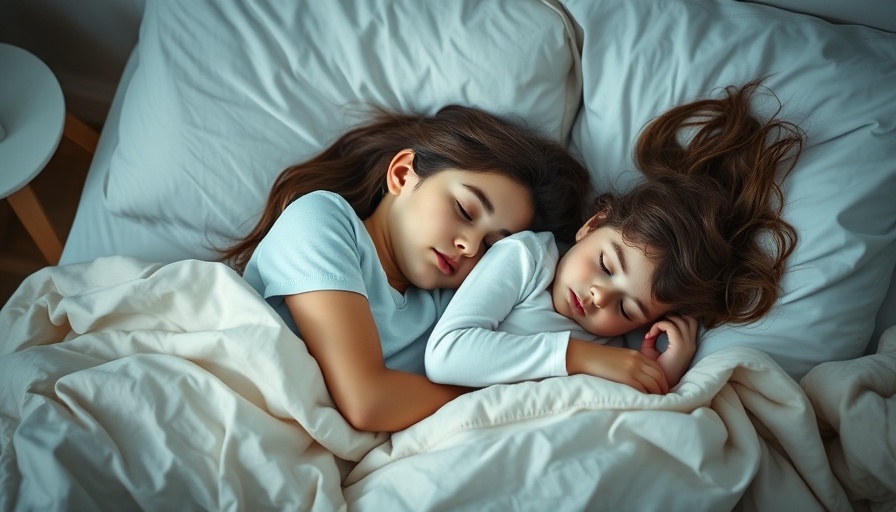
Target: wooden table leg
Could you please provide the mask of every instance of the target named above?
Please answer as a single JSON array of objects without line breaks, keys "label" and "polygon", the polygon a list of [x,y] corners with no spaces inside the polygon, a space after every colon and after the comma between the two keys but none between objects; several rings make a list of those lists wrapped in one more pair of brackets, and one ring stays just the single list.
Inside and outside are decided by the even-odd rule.
[{"label": "wooden table leg", "polygon": [[32,188],[27,185],[7,198],[12,208],[48,263],[52,265],[57,265],[62,254],[62,245],[46,214]]},{"label": "wooden table leg", "polygon": [[71,114],[66,113],[64,129],[64,136],[92,154],[94,154],[97,146],[99,137],[98,133],[76,117]]}]

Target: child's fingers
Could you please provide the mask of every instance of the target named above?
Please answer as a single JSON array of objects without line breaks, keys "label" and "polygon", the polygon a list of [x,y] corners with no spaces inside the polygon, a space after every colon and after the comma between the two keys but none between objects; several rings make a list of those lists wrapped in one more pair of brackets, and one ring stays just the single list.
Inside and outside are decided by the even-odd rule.
[{"label": "child's fingers", "polygon": [[641,347],[641,351],[646,351],[644,350],[650,351],[655,350],[655,348],[657,337],[655,336],[650,336],[646,335],[642,342]]},{"label": "child's fingers", "polygon": [[667,393],[660,381],[646,374],[642,374],[626,384],[632,387],[643,393],[650,394],[665,394]]},{"label": "child's fingers", "polygon": [[650,394],[664,394],[668,393],[669,389],[664,372],[655,369],[651,369],[655,371],[644,374],[642,381],[648,389]]},{"label": "child's fingers", "polygon": [[668,393],[669,387],[665,372],[662,366],[651,358],[637,352],[627,351],[624,358],[611,366],[614,370],[605,376],[610,379],[630,386],[644,393],[659,394]]},{"label": "child's fingers", "polygon": [[637,376],[638,380],[647,388],[649,393],[656,394],[666,394],[669,389],[664,370],[659,364],[651,360],[647,360],[644,365],[641,372]]},{"label": "child's fingers", "polygon": [[695,334],[698,329],[698,320],[692,316],[671,314],[666,317],[670,321],[676,326],[681,334],[686,335]]},{"label": "child's fingers", "polygon": [[654,326],[661,327],[665,327],[661,329],[666,332],[671,342],[687,341],[691,340],[695,341],[698,328],[698,321],[694,318],[689,316],[675,315],[668,315],[664,321],[668,323],[664,326],[659,326],[659,322]]},{"label": "child's fingers", "polygon": [[664,333],[671,324],[665,320],[660,320],[652,325],[651,327],[645,335],[645,339],[656,339],[662,331]]},{"label": "child's fingers", "polygon": [[688,322],[684,317],[677,315],[667,315],[667,320],[671,322],[675,327],[679,333],[685,333],[689,331],[689,326]]}]

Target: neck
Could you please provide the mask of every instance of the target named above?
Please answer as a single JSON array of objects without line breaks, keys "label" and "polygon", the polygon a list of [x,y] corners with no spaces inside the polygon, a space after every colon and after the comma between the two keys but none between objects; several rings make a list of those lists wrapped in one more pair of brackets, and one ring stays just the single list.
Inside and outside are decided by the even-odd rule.
[{"label": "neck", "polygon": [[373,242],[381,265],[386,275],[390,286],[401,293],[405,292],[410,283],[399,269],[392,246],[389,228],[388,215],[390,195],[386,195],[368,219],[362,221]]}]

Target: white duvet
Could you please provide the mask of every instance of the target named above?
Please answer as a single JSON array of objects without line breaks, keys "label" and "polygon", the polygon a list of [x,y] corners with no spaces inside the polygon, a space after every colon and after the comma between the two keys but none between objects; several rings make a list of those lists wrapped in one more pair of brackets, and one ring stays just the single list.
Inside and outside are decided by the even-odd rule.
[{"label": "white duvet", "polygon": [[28,278],[0,313],[0,505],[2,510],[523,510],[850,510],[854,507],[892,511],[896,497],[896,327],[886,331],[875,356],[818,366],[797,385],[766,355],[745,347],[732,347],[710,355],[689,372],[675,391],[665,396],[644,395],[618,384],[582,376],[490,387],[458,398],[424,421],[391,436],[355,432],[334,409],[315,361],[269,306],[234,272],[220,264],[188,260],[163,266],[115,256],[90,263],[47,268]]}]

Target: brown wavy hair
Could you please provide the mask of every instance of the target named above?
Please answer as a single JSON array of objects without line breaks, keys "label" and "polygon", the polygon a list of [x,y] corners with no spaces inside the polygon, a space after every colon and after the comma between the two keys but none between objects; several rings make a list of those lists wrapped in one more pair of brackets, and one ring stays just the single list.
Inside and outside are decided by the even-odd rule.
[{"label": "brown wavy hair", "polygon": [[248,234],[220,252],[221,259],[230,262],[238,271],[243,271],[252,253],[282,212],[292,201],[312,191],[323,190],[338,193],[348,201],[361,219],[370,217],[383,196],[387,167],[396,153],[409,148],[415,152],[413,166],[421,180],[447,169],[501,174],[531,190],[534,215],[529,229],[536,231],[552,231],[559,241],[572,242],[576,231],[582,223],[592,191],[587,170],[556,141],[525,126],[520,122],[502,118],[477,108],[452,105],[443,108],[434,115],[401,114],[378,110],[370,121],[347,132],[317,156],[305,162],[285,168],[276,179],[257,224]]},{"label": "brown wavy hair", "polygon": [[675,107],[650,122],[640,135],[632,156],[646,178],[625,195],[603,194],[596,199],[597,210],[606,212],[605,224],[619,229],[627,242],[648,247],[648,258],[657,266],[652,281],[654,299],[672,306],[674,312],[695,316],[708,328],[727,323],[743,324],[765,317],[777,299],[787,257],[792,253],[798,237],[793,227],[782,218],[783,194],[777,182],[791,172],[804,145],[803,131],[792,123],[775,118],[780,112],[782,104],[768,121],[759,120],[751,111],[751,100],[761,85],[760,79],[739,87],[726,87],[722,98],[701,100]]}]

